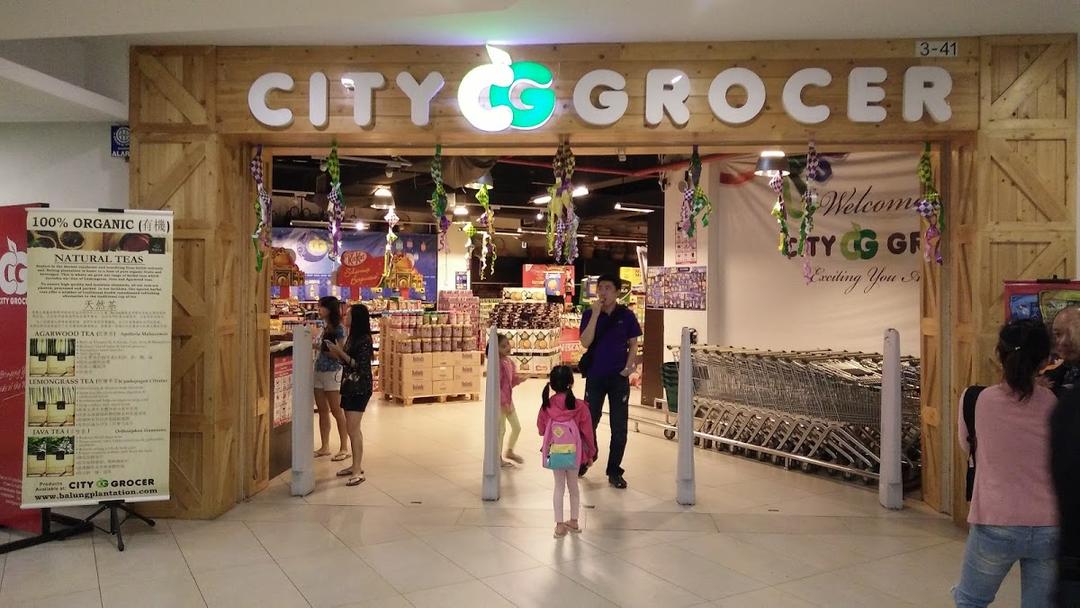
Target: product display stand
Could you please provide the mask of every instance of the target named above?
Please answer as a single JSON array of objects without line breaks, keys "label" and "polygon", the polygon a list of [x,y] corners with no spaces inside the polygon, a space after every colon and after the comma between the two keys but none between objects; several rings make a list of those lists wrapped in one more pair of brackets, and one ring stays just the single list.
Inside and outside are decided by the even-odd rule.
[{"label": "product display stand", "polygon": [[[90,531],[94,528],[90,522],[65,515],[54,513],[48,508],[40,509],[41,517],[41,533],[31,537],[11,541],[0,545],[0,554],[3,554],[53,541],[61,540]],[[52,529],[53,524],[60,524],[66,527],[56,530]]]},{"label": "product display stand", "polygon": [[[132,516],[152,527],[156,525],[155,521],[136,512],[122,500],[101,501],[99,508],[86,518],[85,523],[93,525],[92,520],[105,511],[109,510],[109,529],[94,525],[100,530],[116,537],[118,550],[122,552],[125,548],[121,527]],[[123,511],[125,515],[123,519],[119,518],[119,511]]]}]

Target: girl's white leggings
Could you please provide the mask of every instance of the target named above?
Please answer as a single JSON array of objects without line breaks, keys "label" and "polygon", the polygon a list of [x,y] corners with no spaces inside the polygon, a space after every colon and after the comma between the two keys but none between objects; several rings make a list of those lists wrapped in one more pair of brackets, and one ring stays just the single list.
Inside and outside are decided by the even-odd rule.
[{"label": "girl's white leggings", "polygon": [[564,522],[564,498],[565,489],[569,488],[570,500],[570,520],[577,520],[579,516],[580,503],[579,488],[577,473],[577,469],[553,470],[555,480],[553,502],[555,519],[556,523]]}]

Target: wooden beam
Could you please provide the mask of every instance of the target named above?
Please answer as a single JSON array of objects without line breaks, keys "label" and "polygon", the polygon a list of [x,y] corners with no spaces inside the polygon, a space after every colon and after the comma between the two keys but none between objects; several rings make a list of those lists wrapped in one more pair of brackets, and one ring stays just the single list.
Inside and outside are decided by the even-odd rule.
[{"label": "wooden beam", "polygon": [[[208,122],[206,109],[161,63],[156,57],[148,54],[137,54],[136,61],[138,66],[143,75],[160,90],[165,98],[193,124],[198,125],[204,125]],[[208,69],[213,69],[211,65]]]},{"label": "wooden beam", "polygon": [[1031,168],[1027,161],[1016,154],[1006,145],[1004,140],[994,137],[990,137],[986,140],[990,148],[990,157],[1008,176],[1014,183],[1019,191],[1041,212],[1051,221],[1060,222],[1066,221],[1064,209],[1060,202],[1060,198],[1053,195],[1044,184],[1042,179],[1035,170]]},{"label": "wooden beam", "polygon": [[156,183],[148,193],[139,208],[160,210],[164,208],[173,194],[182,187],[191,175],[205,159],[205,143],[198,142],[185,146],[184,156],[172,166],[161,181]]},{"label": "wooden beam", "polygon": [[1069,44],[1052,45],[1046,48],[1034,62],[999,96],[991,102],[991,116],[993,120],[1010,118],[1022,102],[1028,99],[1060,68],[1061,64],[1069,58],[1072,48]]}]

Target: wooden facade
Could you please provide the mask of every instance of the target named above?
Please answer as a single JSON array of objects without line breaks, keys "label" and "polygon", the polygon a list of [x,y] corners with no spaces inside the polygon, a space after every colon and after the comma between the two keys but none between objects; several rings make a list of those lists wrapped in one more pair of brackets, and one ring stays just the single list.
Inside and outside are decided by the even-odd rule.
[{"label": "wooden facade", "polygon": [[[484,133],[470,126],[458,112],[455,91],[466,70],[488,61],[484,48],[470,47],[137,47],[131,53],[132,208],[172,208],[177,219],[171,458],[173,499],[155,511],[183,517],[213,517],[266,486],[269,427],[268,279],[254,270],[252,188],[248,167],[254,143],[272,146],[280,153],[321,153],[332,142],[371,154],[428,152],[437,141],[451,153],[552,154],[558,142],[568,137],[578,153],[673,152],[695,143],[714,151],[753,150],[765,144],[803,146],[811,135],[826,149],[932,141],[948,214],[945,268],[927,268],[922,305],[924,492],[928,504],[959,516],[963,511],[961,462],[951,434],[959,391],[970,382],[994,380],[993,335],[1002,318],[1002,280],[1073,274],[1075,244],[1076,38],[1067,36],[959,38],[956,58],[915,58],[915,40],[894,40],[534,46],[508,48],[516,60],[540,61],[552,69],[558,102],[552,120],[537,130]],[[730,67],[748,67],[766,83],[767,103],[756,119],[735,127],[713,117],[706,94],[713,76]],[[603,67],[625,75],[629,100],[626,116],[607,128],[584,124],[571,107],[574,83],[584,72]],[[899,111],[904,71],[915,64],[946,67],[953,80],[949,121],[904,123]],[[668,120],[653,128],[644,124],[644,78],[651,68],[678,68],[691,80],[690,123],[678,128]],[[887,68],[884,122],[854,123],[846,117],[848,72],[858,66]],[[786,78],[803,67],[823,67],[834,76],[830,87],[806,89],[804,102],[829,106],[831,118],[810,128],[788,117],[779,101]],[[272,91],[268,104],[293,110],[290,126],[269,129],[255,121],[247,105],[248,90],[254,79],[267,72],[289,72],[296,84],[291,92]],[[447,84],[431,103],[431,124],[421,128],[411,123],[409,99],[392,83],[402,70],[421,80],[431,71],[441,72]],[[389,84],[375,93],[373,125],[364,129],[353,123],[352,97],[337,82],[346,71],[381,71]],[[330,81],[328,126],[316,129],[308,119],[308,78],[312,72],[324,72]],[[939,478],[944,464],[951,463],[951,479]],[[735,88],[729,98],[737,106],[742,90]]]}]

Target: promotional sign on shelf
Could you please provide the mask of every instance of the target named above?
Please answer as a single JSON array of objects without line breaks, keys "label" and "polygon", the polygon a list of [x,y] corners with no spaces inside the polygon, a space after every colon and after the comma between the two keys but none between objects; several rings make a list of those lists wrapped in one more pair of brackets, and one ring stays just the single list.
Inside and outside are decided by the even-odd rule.
[{"label": "promotional sign on shelf", "polygon": [[26,296],[28,271],[26,249],[26,215],[30,205],[0,206],[0,326],[4,327],[4,338],[9,347],[0,349],[0,526],[37,533],[41,531],[40,516],[35,510],[21,510],[22,494],[22,469],[24,460],[23,437],[26,414],[25,387],[27,359],[21,348],[9,346],[26,343]]},{"label": "promotional sign on shelf", "polygon": [[26,338],[20,347],[27,358],[22,489],[22,507],[50,507],[93,504],[108,500],[145,501],[169,499],[169,441],[171,392],[173,212],[30,209],[26,215],[28,277]]}]

